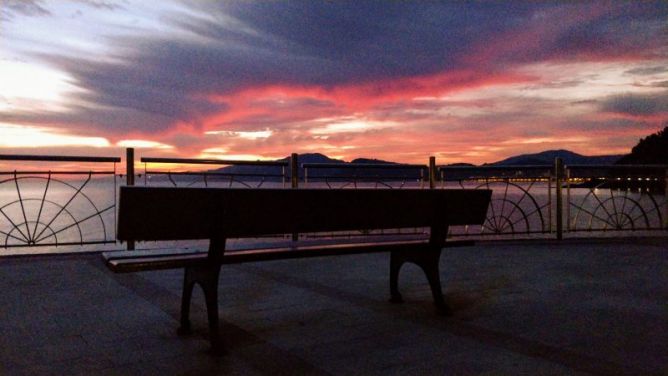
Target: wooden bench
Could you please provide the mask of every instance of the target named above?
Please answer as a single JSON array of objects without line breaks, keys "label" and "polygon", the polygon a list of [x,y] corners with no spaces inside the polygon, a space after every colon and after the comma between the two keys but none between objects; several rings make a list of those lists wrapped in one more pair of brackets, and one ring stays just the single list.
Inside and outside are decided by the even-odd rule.
[{"label": "wooden bench", "polygon": [[[198,283],[202,288],[205,296],[212,349],[218,353],[223,349],[218,327],[218,282],[221,264],[226,264],[297,258],[379,252],[390,252],[390,284],[391,302],[402,302],[398,287],[398,276],[401,266],[406,262],[416,263],[425,273],[437,308],[447,314],[449,309],[443,298],[440,281],[439,262],[441,250],[445,245],[449,225],[481,225],[485,218],[491,195],[490,190],[429,190],[407,189],[395,190],[263,189],[170,188],[152,187],[122,187],[120,193],[117,238],[122,241],[145,241],[209,239],[208,253],[156,254],[138,251],[110,252],[103,254],[107,265],[114,272],[124,272],[176,268],[185,268],[179,333],[188,333],[190,329],[189,310],[193,286]],[[255,249],[225,253],[226,239],[257,237],[261,235],[383,229],[416,228],[430,228],[429,238],[384,242],[363,241],[352,244],[335,244],[271,249]]]}]

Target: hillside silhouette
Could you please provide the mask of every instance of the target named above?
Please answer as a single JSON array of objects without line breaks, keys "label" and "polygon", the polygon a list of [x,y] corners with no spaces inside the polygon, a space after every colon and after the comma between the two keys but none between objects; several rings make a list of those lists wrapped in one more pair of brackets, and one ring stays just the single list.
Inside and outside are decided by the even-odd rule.
[{"label": "hillside silhouette", "polygon": [[624,155],[612,155],[590,156],[586,156],[567,150],[562,149],[558,150],[549,150],[532,154],[524,154],[507,158],[506,159],[485,165],[500,166],[538,165],[553,165],[556,157],[560,157],[566,165],[582,164],[588,164],[592,165],[601,164],[612,164],[618,161]]},{"label": "hillside silhouette", "polygon": [[[319,178],[327,176],[332,178],[348,176],[352,176],[374,178],[387,178],[389,177],[411,179],[416,179],[420,177],[420,169],[415,167],[405,167],[398,163],[376,159],[362,158],[358,158],[348,162],[328,157],[320,153],[307,153],[298,155],[299,166],[298,173],[300,178],[304,178],[304,164],[318,163],[329,164],[340,164],[342,168],[332,168],[320,169],[322,168],[309,169],[309,178]],[[221,168],[213,171],[231,174],[253,174],[258,176],[275,175],[281,174],[283,168],[276,166],[256,166],[241,165],[237,166],[230,166]],[[353,168],[347,168],[344,166],[365,165],[363,164],[384,165],[388,167],[383,169],[375,169],[359,167]],[[276,161],[289,163],[286,172],[289,176],[291,171],[289,164],[290,162],[290,157],[285,157]],[[396,164],[396,168],[390,167]]]},{"label": "hillside silhouette", "polygon": [[[340,164],[340,168],[333,167],[325,168],[311,168],[308,172],[309,178],[320,178],[326,176],[332,178],[351,176],[373,178],[395,178],[416,179],[420,177],[420,168],[414,166],[408,167],[396,162],[366,158],[358,158],[348,162],[332,158],[320,153],[307,153],[298,155],[299,166],[298,171],[300,179],[304,177],[304,164],[318,163],[333,164]],[[581,164],[600,165],[615,164],[623,155],[584,156],[567,150],[548,150],[540,153],[519,155],[482,166],[510,166],[537,165],[552,166],[556,157],[562,158],[566,164]],[[211,171],[229,174],[264,176],[276,176],[282,174],[282,168],[278,166],[260,166],[238,165],[224,167]],[[286,174],[290,175],[290,156],[275,161],[287,162]],[[363,164],[384,165],[388,167],[382,169],[372,168],[363,168]],[[455,163],[447,166],[476,167],[475,165],[466,163]],[[351,168],[354,164],[358,167]],[[391,168],[394,164],[397,168]]]},{"label": "hillside silhouette", "polygon": [[668,124],[664,128],[664,129],[641,139],[637,145],[633,147],[631,153],[621,158],[616,164],[668,164]]}]

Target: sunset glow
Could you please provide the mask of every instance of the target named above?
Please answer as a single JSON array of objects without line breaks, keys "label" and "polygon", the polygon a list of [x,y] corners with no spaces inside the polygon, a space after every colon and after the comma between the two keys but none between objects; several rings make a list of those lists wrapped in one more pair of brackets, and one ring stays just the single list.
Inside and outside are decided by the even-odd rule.
[{"label": "sunset glow", "polygon": [[155,141],[141,140],[125,140],[117,142],[117,146],[125,148],[140,148],[161,149],[172,149],[173,146],[160,143]]},{"label": "sunset glow", "polygon": [[423,164],[431,154],[441,163],[488,163],[518,154],[561,148],[588,155],[627,153],[643,137],[664,127],[668,119],[668,6],[666,2],[515,2],[509,3],[423,2],[213,2],[71,1],[6,1],[1,2],[0,87],[0,146],[3,153],[69,153],[118,155],[123,147],[138,147],[140,155],[229,159],[275,159],[295,153],[317,152],[347,160],[362,157]]},{"label": "sunset glow", "polygon": [[63,130],[39,127],[21,126],[0,123],[0,133],[2,136],[0,139],[0,147],[7,148],[41,148],[69,146],[84,146],[89,147],[102,148],[111,146],[107,139],[100,137],[89,137],[66,134]]}]

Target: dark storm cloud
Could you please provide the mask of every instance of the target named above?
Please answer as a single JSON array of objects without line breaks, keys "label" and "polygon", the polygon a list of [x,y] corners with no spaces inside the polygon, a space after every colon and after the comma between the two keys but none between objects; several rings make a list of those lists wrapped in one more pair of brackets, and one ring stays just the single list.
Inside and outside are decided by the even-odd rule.
[{"label": "dark storm cloud", "polygon": [[656,125],[650,122],[628,119],[618,119],[595,120],[569,119],[560,123],[561,128],[568,131],[584,131],[588,132],[605,130],[603,131],[618,130],[630,130],[634,129],[639,130],[650,130]]},{"label": "dark storm cloud", "polygon": [[637,116],[645,116],[659,114],[668,112],[668,92],[661,95],[623,95],[610,97],[602,103],[601,107],[602,111],[626,114]]},{"label": "dark storm cloud", "polygon": [[127,1],[120,1],[98,0],[77,0],[75,1],[89,6],[94,8],[107,10],[112,11],[120,9],[124,9],[124,6]]},{"label": "dark storm cloud", "polygon": [[5,21],[10,21],[17,15],[32,17],[37,16],[48,16],[52,13],[42,6],[43,1],[37,0],[4,0],[0,5],[0,20]]},{"label": "dark storm cloud", "polygon": [[[668,13],[662,3],[646,3],[630,15],[606,15],[598,21],[594,16],[586,24],[557,30],[536,47],[513,46],[513,53],[474,63],[465,59],[473,47],[495,50],[499,35],[520,34],[535,14],[561,8],[549,3],[465,3],[364,1],[358,2],[295,1],[291,2],[254,2],[242,1],[220,4],[210,2],[186,3],[209,15],[210,19],[179,14],[165,17],[165,23],[198,35],[200,39],[157,36],[152,35],[116,37],[111,45],[123,54],[111,62],[90,57],[77,59],[51,55],[40,58],[68,73],[87,92],[76,99],[82,107],[65,116],[70,122],[85,124],[90,119],[104,127],[104,132],[121,134],[133,129],[148,133],[165,129],[180,121],[197,126],[209,116],[227,109],[226,104],[210,100],[211,94],[228,95],[238,90],[266,85],[317,86],[325,89],[342,85],[426,75],[460,69],[477,71],[481,74],[492,70],[503,71],[518,62],[536,61],[554,55],[568,55],[570,51],[599,49],[603,52],[614,49],[616,41],[630,40],[616,25],[655,19]],[[577,6],[570,5],[561,13],[577,12]],[[92,1],[102,7],[110,2]],[[561,20],[547,19],[546,23],[557,23]],[[644,48],[641,42],[635,48]]]},{"label": "dark storm cloud", "polygon": [[[340,79],[357,80],[382,79],[400,76],[422,75],[441,71],[455,66],[458,58],[472,45],[502,30],[508,29],[530,14],[530,6],[511,4],[464,4],[428,2],[421,3],[376,1],[360,2],[337,2],[297,1],[288,3],[272,2],[238,2],[225,7],[225,11],[251,27],[286,43],[292,53],[318,57],[325,60],[337,62],[335,69],[322,75],[323,83],[340,83]],[[332,80],[328,79],[332,74],[339,79]]]},{"label": "dark storm cloud", "polygon": [[668,67],[666,66],[654,66],[650,67],[645,67],[632,69],[625,72],[626,74],[637,75],[651,75],[660,74],[666,72],[668,72]]},{"label": "dark storm cloud", "polygon": [[[591,2],[591,11],[595,16],[573,25],[559,35],[555,42],[546,46],[552,56],[565,58],[580,55],[606,57],[655,54],[657,49],[661,49],[668,41],[665,34],[666,28],[665,21],[668,14],[668,2],[621,2],[601,3]],[[570,6],[575,13],[580,5],[576,4]]]},{"label": "dark storm cloud", "polygon": [[2,113],[2,121],[12,123],[45,126],[58,128],[64,125],[68,129],[75,130],[77,135],[90,136],[100,136],[105,137],[110,135],[115,139],[122,135],[134,132],[142,132],[148,134],[166,129],[168,125],[174,123],[174,118],[162,114],[145,112],[129,108],[92,108],[81,106],[72,106],[68,112],[56,112],[40,109],[11,113]]}]

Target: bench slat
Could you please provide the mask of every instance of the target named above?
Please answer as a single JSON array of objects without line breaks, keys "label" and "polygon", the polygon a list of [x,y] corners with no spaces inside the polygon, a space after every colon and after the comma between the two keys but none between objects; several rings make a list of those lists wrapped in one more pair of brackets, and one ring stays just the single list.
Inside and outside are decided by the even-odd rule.
[{"label": "bench slat", "polygon": [[109,269],[116,273],[125,273],[142,271],[157,270],[180,268],[196,265],[205,262],[207,257],[206,253],[198,254],[176,255],[168,256],[144,257],[134,258],[124,258],[110,259],[106,264]]},{"label": "bench slat", "polygon": [[[348,255],[364,253],[373,253],[399,251],[404,250],[414,252],[419,252],[430,247],[426,240],[412,240],[408,241],[376,242],[303,246],[278,248],[269,248],[238,251],[233,251],[226,253],[220,263],[225,264],[231,264],[299,258],[320,257],[339,255]],[[109,268],[116,273],[124,273],[141,271],[169,269],[187,267],[205,262],[208,254],[204,252],[190,252],[176,251],[171,253],[167,250],[159,253],[151,253],[151,251],[128,251],[106,252],[103,256]],[[445,247],[469,246],[473,244],[472,240],[446,242]]]}]

